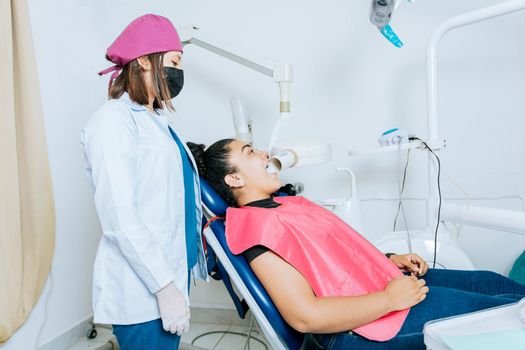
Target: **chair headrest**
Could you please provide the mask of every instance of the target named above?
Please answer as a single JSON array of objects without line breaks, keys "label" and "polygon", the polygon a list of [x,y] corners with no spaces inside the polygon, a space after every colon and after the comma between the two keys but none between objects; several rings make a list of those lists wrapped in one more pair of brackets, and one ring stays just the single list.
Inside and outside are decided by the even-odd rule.
[{"label": "chair headrest", "polygon": [[207,182],[206,180],[201,177],[200,179],[201,187],[201,197],[204,205],[213,212],[216,216],[224,216],[226,212],[227,207],[228,207],[226,203],[217,193]]}]

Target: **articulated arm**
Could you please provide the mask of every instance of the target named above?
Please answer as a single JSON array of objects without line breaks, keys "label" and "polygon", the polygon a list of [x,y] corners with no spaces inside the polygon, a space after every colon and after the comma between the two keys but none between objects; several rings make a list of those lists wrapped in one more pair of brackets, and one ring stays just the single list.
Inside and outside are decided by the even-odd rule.
[{"label": "articulated arm", "polygon": [[279,84],[280,94],[280,103],[279,107],[281,118],[287,118],[290,116],[290,84],[292,81],[292,64],[279,64],[267,59],[256,57],[252,54],[233,47],[217,38],[214,38],[201,32],[196,26],[189,25],[180,27],[178,29],[182,41],[184,45],[191,44],[198,46],[230,60],[252,69],[272,78]]}]

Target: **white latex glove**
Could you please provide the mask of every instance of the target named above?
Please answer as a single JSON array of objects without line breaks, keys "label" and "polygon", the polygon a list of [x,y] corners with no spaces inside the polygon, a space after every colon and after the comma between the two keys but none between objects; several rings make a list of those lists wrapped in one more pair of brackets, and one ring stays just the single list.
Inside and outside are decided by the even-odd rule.
[{"label": "white latex glove", "polygon": [[190,325],[190,309],[182,293],[172,282],[157,292],[156,295],[163,326],[164,330],[180,336],[184,333],[188,332]]}]

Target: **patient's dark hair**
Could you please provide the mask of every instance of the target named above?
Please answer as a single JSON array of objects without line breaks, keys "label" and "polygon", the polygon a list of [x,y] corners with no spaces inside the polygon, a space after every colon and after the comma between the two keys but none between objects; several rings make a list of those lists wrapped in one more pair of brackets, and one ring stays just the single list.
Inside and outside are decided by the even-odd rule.
[{"label": "patient's dark hair", "polygon": [[229,174],[237,172],[237,169],[229,163],[230,148],[229,145],[235,139],[223,139],[214,143],[205,150],[205,145],[188,142],[187,144],[191,151],[195,159],[199,173],[222,198],[227,202],[228,206],[238,207],[236,198],[230,187],[224,182],[224,177]]}]

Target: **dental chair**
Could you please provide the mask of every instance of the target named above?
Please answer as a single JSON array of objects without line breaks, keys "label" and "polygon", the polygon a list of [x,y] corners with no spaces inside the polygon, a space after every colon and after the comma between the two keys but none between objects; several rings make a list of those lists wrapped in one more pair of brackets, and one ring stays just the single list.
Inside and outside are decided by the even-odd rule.
[{"label": "dental chair", "polygon": [[[212,220],[203,232],[206,239],[209,260],[214,254],[219,262],[220,270],[226,286],[233,299],[241,318],[244,318],[248,306],[253,314],[272,349],[285,350],[313,349],[317,348],[311,336],[306,335],[296,331],[284,321],[265,290],[242,255],[233,255],[229,249],[226,241],[224,220]],[[216,216],[224,217],[228,206],[224,201],[205,180],[201,178],[201,193],[205,222]],[[233,290],[227,280],[232,281],[245,300],[241,301],[231,294]]]}]

